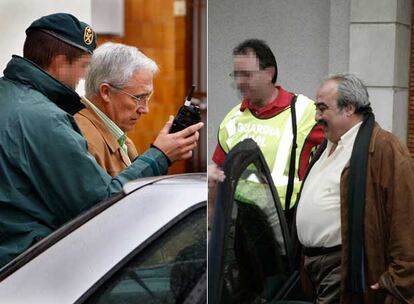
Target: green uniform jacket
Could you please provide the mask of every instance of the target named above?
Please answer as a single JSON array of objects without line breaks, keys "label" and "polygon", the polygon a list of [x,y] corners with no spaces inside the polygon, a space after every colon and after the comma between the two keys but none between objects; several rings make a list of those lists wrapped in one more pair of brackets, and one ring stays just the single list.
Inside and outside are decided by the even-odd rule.
[{"label": "green uniform jacket", "polygon": [[4,265],[30,246],[66,222],[92,206],[120,191],[125,183],[136,178],[165,174],[169,164],[163,153],[153,147],[135,160],[132,165],[115,177],[108,175],[97,163],[94,158],[88,151],[86,142],[72,116],[76,112],[83,108],[80,98],[75,92],[26,59],[14,55],[0,79],[0,266]]}]

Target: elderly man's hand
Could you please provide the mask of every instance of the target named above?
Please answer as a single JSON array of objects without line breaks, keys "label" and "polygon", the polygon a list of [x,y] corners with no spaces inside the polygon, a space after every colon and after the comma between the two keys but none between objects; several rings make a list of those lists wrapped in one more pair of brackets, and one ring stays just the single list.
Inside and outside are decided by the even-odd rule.
[{"label": "elderly man's hand", "polygon": [[169,131],[173,122],[174,117],[171,115],[168,121],[158,135],[156,139],[153,144],[155,146],[162,151],[169,159],[172,162],[179,160],[187,159],[192,156],[192,150],[196,147],[199,136],[198,130],[203,127],[203,123],[198,123],[188,127],[181,131],[175,133],[169,134]]}]

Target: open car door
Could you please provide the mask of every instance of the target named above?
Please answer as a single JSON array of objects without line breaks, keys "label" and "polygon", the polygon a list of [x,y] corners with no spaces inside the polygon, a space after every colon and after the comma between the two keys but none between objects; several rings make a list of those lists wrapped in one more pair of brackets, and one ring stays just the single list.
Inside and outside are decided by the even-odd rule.
[{"label": "open car door", "polygon": [[289,231],[281,204],[264,157],[256,143],[249,138],[234,147],[227,156],[223,169],[226,176],[225,181],[219,184],[215,203],[214,218],[209,242],[208,263],[208,300],[209,304],[240,303],[308,303],[299,301],[303,298],[300,288],[299,275],[293,266],[292,253]]}]

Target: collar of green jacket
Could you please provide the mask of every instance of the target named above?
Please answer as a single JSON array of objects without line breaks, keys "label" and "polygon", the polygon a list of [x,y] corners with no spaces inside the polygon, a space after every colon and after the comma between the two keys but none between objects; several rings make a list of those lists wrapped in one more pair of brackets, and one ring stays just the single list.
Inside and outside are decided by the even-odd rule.
[{"label": "collar of green jacket", "polygon": [[60,108],[69,114],[73,115],[85,107],[80,100],[80,96],[73,90],[53,77],[34,63],[29,60],[19,56],[13,55],[4,72],[5,78],[21,83],[32,88],[33,89],[38,91],[44,95],[53,102]]}]

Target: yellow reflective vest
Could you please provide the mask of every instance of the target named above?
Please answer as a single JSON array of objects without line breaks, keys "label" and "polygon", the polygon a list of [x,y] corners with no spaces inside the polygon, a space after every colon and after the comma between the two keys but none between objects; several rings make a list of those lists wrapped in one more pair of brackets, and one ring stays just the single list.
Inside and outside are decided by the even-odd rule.
[{"label": "yellow reflective vest", "polygon": [[[226,154],[238,143],[247,138],[253,139],[259,146],[265,158],[281,201],[283,209],[285,204],[286,190],[288,182],[290,156],[293,136],[291,112],[290,107],[270,118],[258,118],[253,115],[249,109],[245,109],[242,113],[238,104],[226,116],[222,122],[219,129],[218,134],[219,143]],[[303,95],[299,94],[295,104],[297,128],[297,150],[295,163],[298,164],[300,153],[307,137],[310,132],[315,125],[315,109],[314,102],[310,99]],[[256,201],[254,197],[254,191],[252,191],[244,187],[238,187],[238,193],[244,188],[244,202]],[[291,201],[295,202],[300,186],[297,170],[295,170],[294,188]],[[254,177],[248,182],[255,183]]]}]

